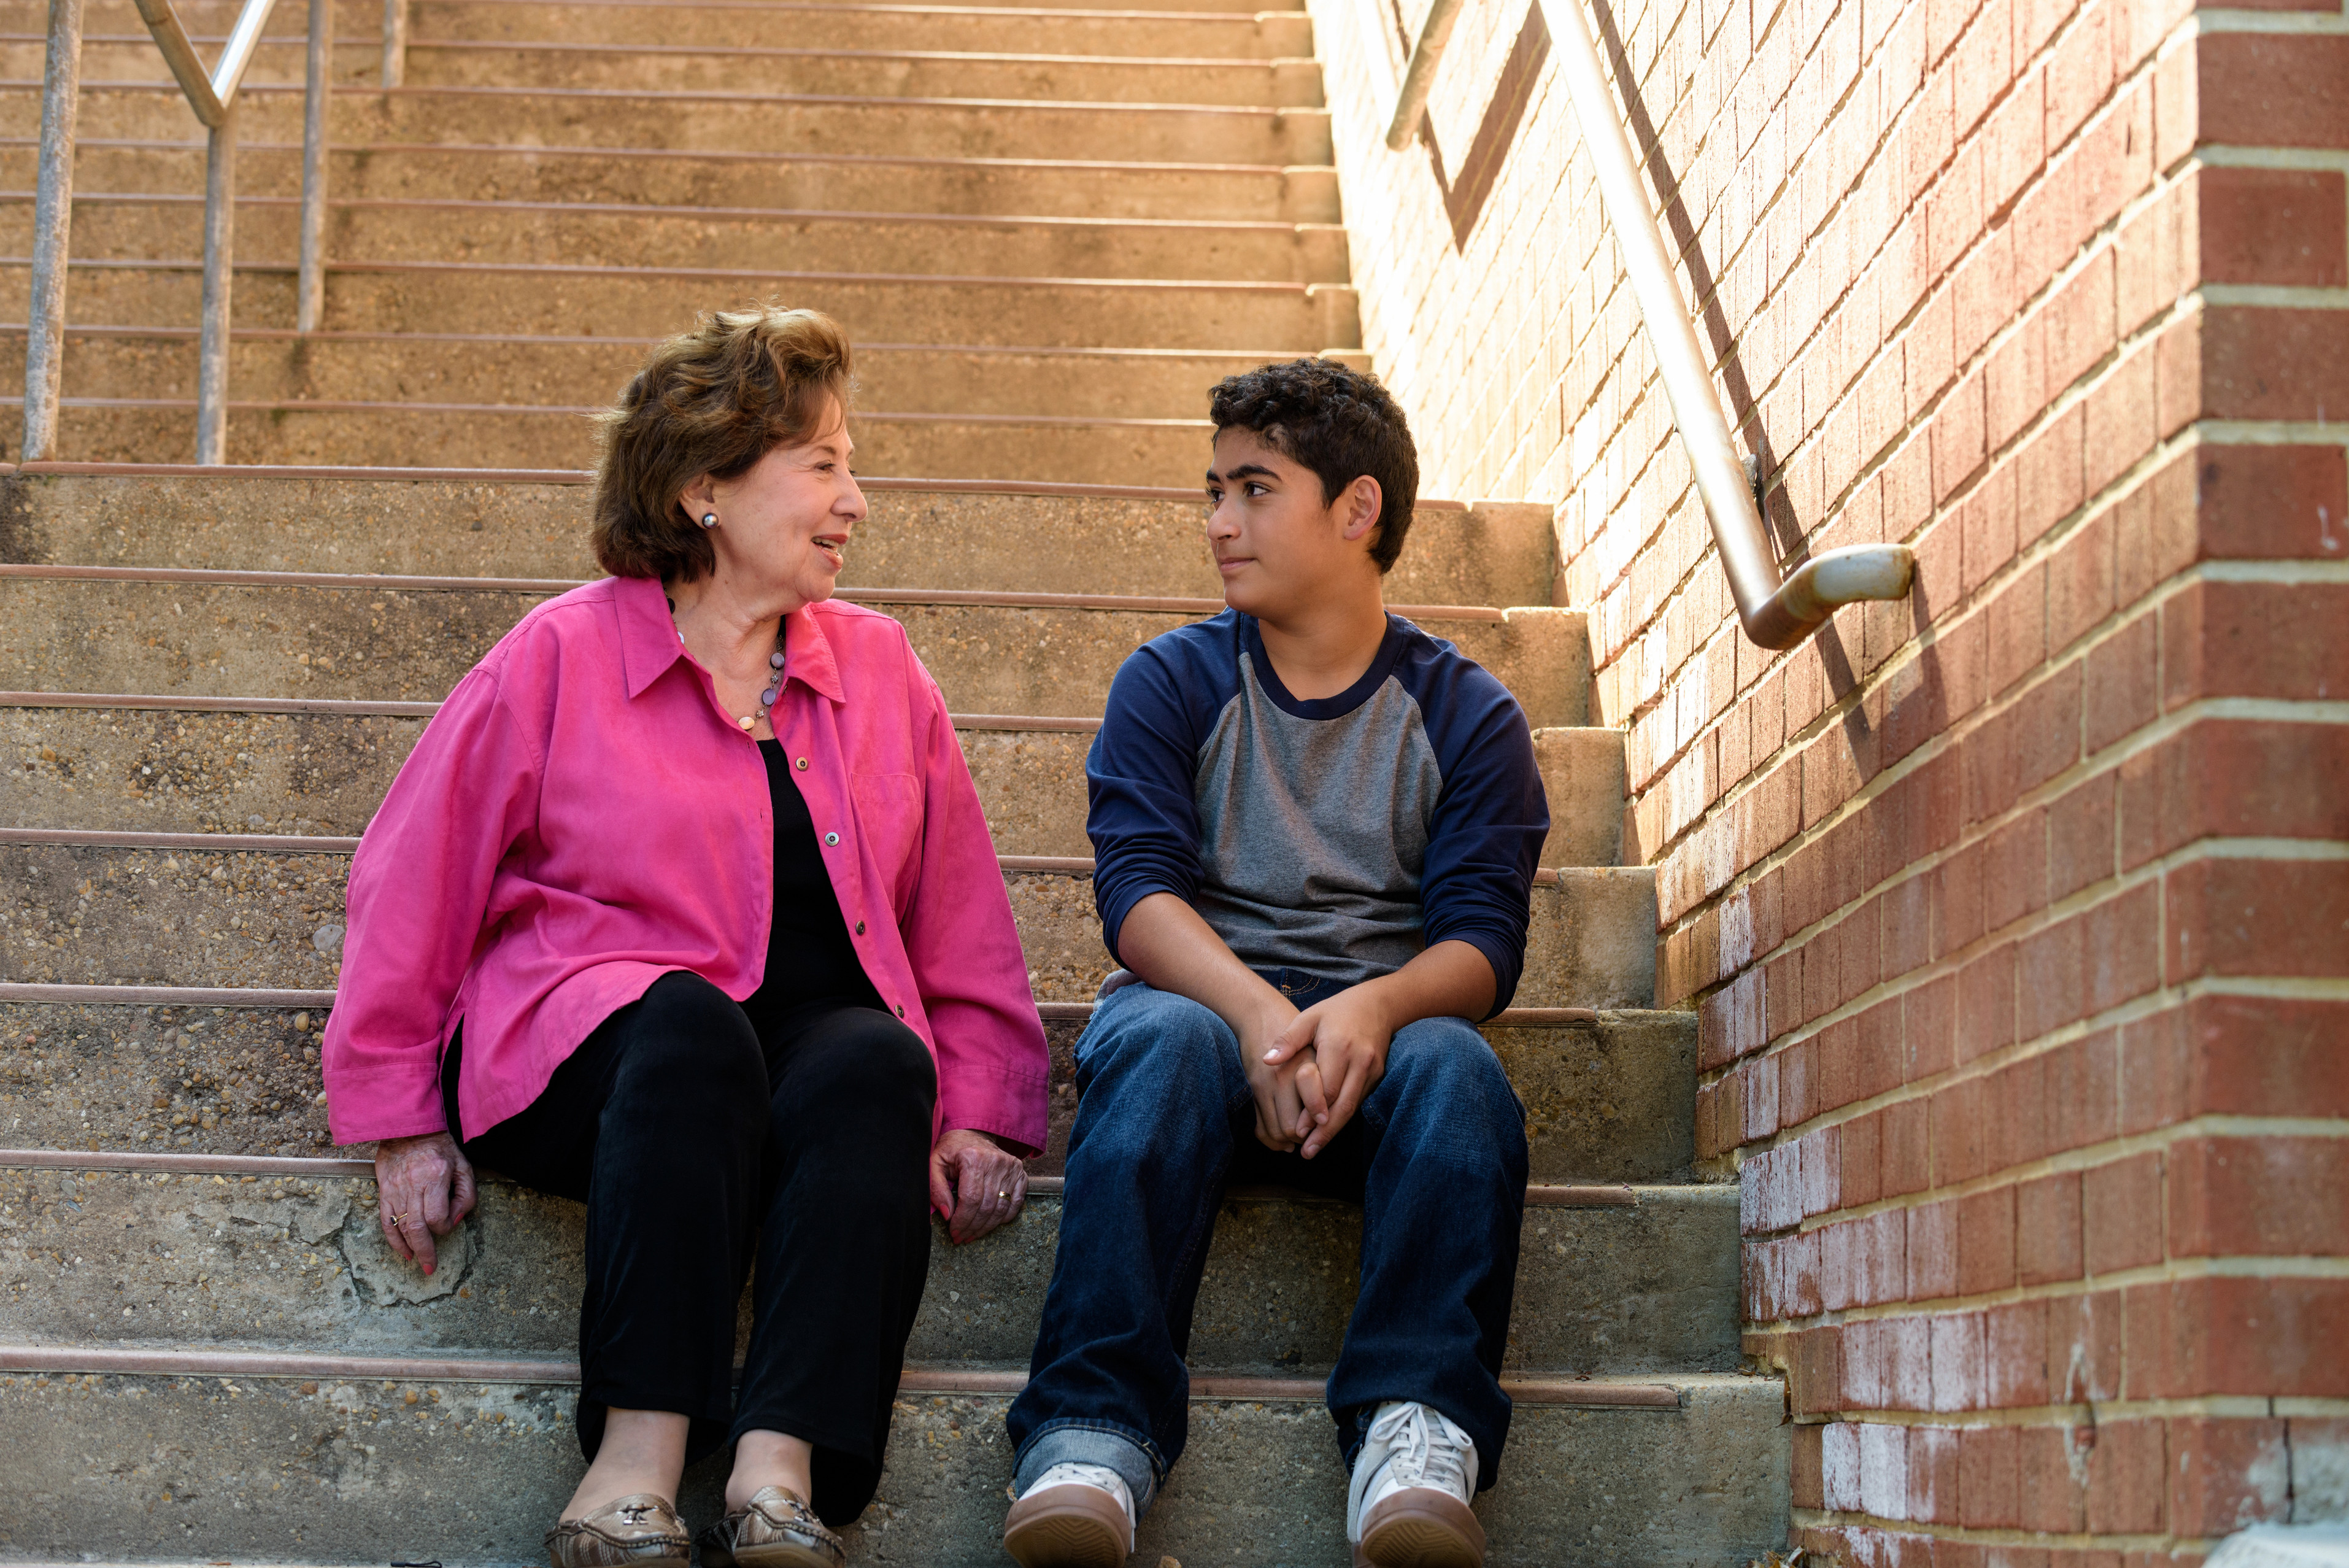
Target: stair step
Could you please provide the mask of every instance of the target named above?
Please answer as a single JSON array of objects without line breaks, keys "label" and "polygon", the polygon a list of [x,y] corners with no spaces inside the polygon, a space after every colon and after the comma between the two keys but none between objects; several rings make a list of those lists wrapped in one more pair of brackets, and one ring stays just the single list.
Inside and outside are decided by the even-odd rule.
[{"label": "stair step", "polygon": [[[564,266],[625,267],[651,255],[672,266],[757,271],[787,255],[801,268],[842,272],[1001,277],[1042,276],[1346,284],[1345,230],[1333,224],[802,211],[760,206],[541,203],[444,199],[336,202],[327,213],[326,254],[412,263],[481,261]],[[149,259],[202,254],[202,193],[112,195],[77,192],[72,236],[77,259]],[[272,197],[239,201],[236,255],[248,266],[289,265],[298,257],[298,199]],[[33,196],[27,191],[0,200],[0,254],[27,255],[32,245]]]},{"label": "stair step", "polygon": [[[14,1143],[40,1147],[280,1155],[310,1155],[326,1147],[326,1119],[313,1051],[332,992],[35,984],[15,980],[0,983],[0,1054],[5,1054],[8,1099],[0,1103],[0,1136]],[[1696,1021],[1693,1012],[1508,1012],[1483,1028],[1527,1109],[1532,1179],[1539,1183],[1674,1181],[1685,1179],[1692,1158]],[[1090,1006],[1059,1002],[1044,1007],[1054,1066],[1050,1147],[1030,1164],[1038,1174],[1057,1174],[1075,1107],[1071,1050]],[[178,1092],[190,1100],[199,1119],[175,1127],[152,1102]]]},{"label": "stair step", "polygon": [[[640,44],[550,38],[509,42],[426,36],[410,33],[407,82],[423,89],[472,87],[609,92],[718,92],[767,95],[821,93],[880,99],[921,99],[1320,108],[1320,76],[1313,59],[1125,57],[1085,55],[1070,44],[1048,53],[978,52],[938,46],[892,50],[883,39],[865,48]],[[142,33],[86,34],[81,67],[87,81],[109,85],[171,81],[158,47]],[[290,42],[258,49],[245,80],[252,87],[301,85],[305,50]],[[346,90],[371,90],[380,47],[361,36],[336,47],[335,79]],[[37,80],[44,62],[42,36],[0,34],[0,80]]]},{"label": "stair step", "polygon": [[[337,257],[327,266],[326,322],[339,331],[505,333],[648,337],[683,331],[701,311],[769,295],[853,322],[855,336],[887,342],[1088,348],[1153,341],[1164,348],[1230,351],[1248,344],[1274,358],[1359,347],[1354,292],[1337,284],[848,274],[667,266],[603,267],[497,263],[413,263]],[[74,325],[129,323],[185,326],[195,320],[201,295],[201,258],[97,261],[76,258],[70,269],[67,317]],[[287,327],[293,322],[293,268],[240,264],[232,290],[236,329]],[[19,261],[0,261],[0,314],[24,320],[30,274]]]},{"label": "stair step", "polygon": [[[307,582],[262,574],[168,569],[12,566],[0,567],[0,686],[17,691],[150,691],[160,684],[191,695],[281,694],[378,701],[435,701],[447,692],[533,605],[551,597],[543,585],[440,587],[455,579],[420,579],[423,588],[388,586],[384,579],[323,574]],[[1220,601],[1099,596],[997,595],[890,587],[843,593],[895,618],[956,711],[1097,716],[1122,659],[1145,640],[1221,609]],[[1534,727],[1583,724],[1589,683],[1588,644],[1582,611],[1551,608],[1396,607],[1485,668],[1515,693]],[[119,571],[167,580],[125,580],[98,575]]]},{"label": "stair step", "polygon": [[[41,472],[4,479],[8,562],[585,579],[596,572],[587,547],[587,476],[484,472],[439,475],[422,472],[52,472],[71,465],[46,465]],[[916,584],[931,588],[1217,598],[1222,590],[1204,540],[1202,504],[1195,479],[1180,490],[1085,490],[1034,484],[978,485],[864,479],[872,514],[854,531],[843,587]],[[1384,587],[1395,604],[1504,606],[1547,604],[1553,545],[1547,504],[1421,502],[1406,547]]]},{"label": "stair step", "polygon": [[[285,988],[332,984],[336,967],[351,839],[0,828],[0,866],[17,892],[17,907],[0,940],[11,980],[50,983],[105,982]],[[1533,893],[1526,969],[1515,1004],[1525,1007],[1642,1008],[1653,1001],[1654,882],[1651,867],[1547,873]],[[1092,897],[1090,859],[1005,860],[1004,873],[1033,990],[1040,1000],[1089,1001],[1112,969]]]},{"label": "stair step", "polygon": [[[1328,166],[1083,161],[1065,159],[926,158],[492,144],[439,145],[334,146],[328,161],[328,189],[335,199],[430,199],[454,196],[510,201],[603,202],[924,213],[1335,223],[1340,219],[1335,170]],[[85,136],[78,139],[76,192],[202,192],[204,178],[204,142],[184,138],[136,141]],[[238,168],[241,213],[255,199],[299,197],[300,144],[240,139]],[[0,190],[31,191],[36,180],[36,140],[0,139]]]},{"label": "stair step", "polygon": [[[575,1354],[583,1243],[580,1205],[485,1179],[475,1219],[441,1244],[442,1265],[429,1280],[388,1250],[378,1223],[371,1166],[342,1159],[232,1162],[129,1156],[140,1169],[109,1168],[103,1157],[0,1153],[0,1342],[139,1348],[193,1341],[322,1353],[568,1357]],[[1605,1375],[1739,1368],[1737,1189],[1718,1185],[1534,1189],[1527,1212],[1506,1366],[1514,1373]],[[1195,1371],[1290,1376],[1335,1363],[1358,1285],[1361,1210],[1269,1189],[1234,1194],[1218,1217],[1187,1356]],[[1040,1178],[1020,1219],[981,1242],[956,1247],[935,1227],[929,1281],[906,1357],[911,1361],[1023,1366],[1032,1346],[1055,1254],[1062,1199],[1058,1180]]]},{"label": "stair step", "polygon": [[[159,1374],[41,1370],[0,1377],[0,1437],[20,1458],[12,1480],[28,1504],[9,1544],[17,1554],[150,1558],[168,1541],[209,1559],[375,1563],[434,1555],[471,1562],[536,1562],[539,1538],[580,1474],[567,1370],[483,1366],[509,1381],[460,1381],[449,1368],[338,1357],[317,1376],[222,1371],[229,1363],[188,1352]],[[1517,1407],[1497,1486],[1480,1503],[1493,1563],[1648,1568],[1746,1560],[1785,1542],[1790,1450],[1780,1382],[1730,1375],[1691,1375],[1647,1382],[1671,1404],[1548,1403],[1618,1392],[1573,1383],[1515,1386]],[[1190,1450],[1141,1531],[1141,1558],[1342,1566],[1345,1484],[1329,1417],[1310,1383],[1236,1381],[1192,1398]],[[1012,1456],[1001,1425],[1010,1378],[911,1369],[900,1395],[880,1500],[846,1535],[852,1561],[874,1564],[973,1563],[996,1560]],[[696,1524],[716,1516],[723,1460],[690,1471],[680,1504]]]},{"label": "stair step", "polygon": [[[1098,160],[1292,165],[1332,163],[1328,111],[1320,109],[895,98],[718,92],[611,92],[585,89],[405,87],[394,90],[335,95],[328,130],[336,143],[479,143],[502,141],[527,125],[554,146],[995,158],[1055,158],[1079,148]],[[177,140],[188,135],[189,110],[177,86],[165,81],[111,83],[85,74],[78,124],[85,133],[98,137]],[[302,107],[299,88],[263,82],[241,89],[240,134],[293,145],[300,142]],[[36,136],[40,116],[36,77],[0,82],[0,135]]]},{"label": "stair step", "polygon": [[[47,706],[41,694],[0,692],[0,755],[18,761],[0,774],[0,820],[20,827],[193,833],[357,835],[364,829],[421,728],[421,719],[360,711],[296,714],[121,707],[102,697],[88,707]],[[1046,720],[992,715],[962,717],[957,730],[999,854],[1078,857],[1090,855],[1083,764],[1093,726],[1069,720],[1065,729],[1041,729]],[[1542,862],[1550,867],[1598,864],[1596,850],[1612,844],[1622,813],[1619,760],[1611,774],[1602,763],[1622,753],[1619,731],[1591,731],[1593,765],[1584,772],[1544,767],[1554,826]],[[1551,756],[1555,730],[1536,734],[1537,755]]]},{"label": "stair step", "polygon": [[[600,5],[585,18],[574,5],[510,2],[498,4],[410,4],[409,26],[410,81],[435,47],[457,40],[527,47],[587,42],[603,47],[954,52],[1262,60],[1313,56],[1311,21],[1305,12],[1200,12],[913,5],[704,5],[662,3]],[[92,75],[144,75],[160,55],[133,6],[88,5],[85,12],[85,68]],[[379,68],[380,17],[347,5],[336,29],[338,81],[373,86]],[[306,41],[306,6],[272,14],[252,68],[272,68],[272,79],[299,79]],[[181,5],[179,9],[202,57],[216,60],[234,15],[224,9],[208,16]],[[39,41],[47,22],[41,7],[12,0],[0,7],[0,39]],[[100,47],[129,69],[89,70]]]},{"label": "stair step", "polygon": [[[856,346],[857,407],[853,417],[861,441],[866,420],[909,415],[1091,417],[1182,421],[1192,448],[1180,507],[1185,535],[1200,539],[1196,483],[1207,450],[1195,431],[1216,382],[1279,356],[1260,352],[994,348],[861,343]],[[269,329],[241,334],[231,341],[231,398],[239,404],[353,403],[408,399],[471,405],[574,404],[618,392],[656,340],[499,335],[315,333]],[[188,399],[196,375],[196,328],[129,326],[78,328],[66,335],[64,380],[77,400]],[[1539,540],[1530,540],[1518,593],[1478,596],[1476,602],[1543,602],[1549,595]],[[22,325],[0,324],[0,386],[13,389],[22,379]],[[1221,592],[1202,544],[1191,551],[1188,595]],[[593,464],[592,440],[583,430],[561,437],[578,450],[572,462],[518,466],[583,468]],[[266,444],[274,437],[249,426],[236,431],[239,446]],[[1539,530],[1547,530],[1548,508],[1527,507]],[[1353,350],[1335,357],[1366,369],[1369,356]],[[573,574],[586,572],[585,551],[574,551]],[[1455,574],[1482,563],[1454,563]]]},{"label": "stair step", "polygon": [[[386,463],[423,456],[458,464],[487,462],[505,467],[571,467],[594,460],[593,406],[509,406],[444,402],[233,401],[229,403],[228,452],[235,459],[298,465],[347,458]],[[1167,484],[1198,471],[1209,438],[1206,421],[864,412],[856,416],[857,460],[888,472],[1009,480],[1039,473],[1055,482],[1101,484],[1139,478]],[[61,400],[60,439],[64,448],[92,461],[127,462],[160,452],[187,453],[193,450],[195,407],[192,397],[108,400],[68,397]],[[21,432],[17,399],[0,400],[0,441],[16,442]]]}]

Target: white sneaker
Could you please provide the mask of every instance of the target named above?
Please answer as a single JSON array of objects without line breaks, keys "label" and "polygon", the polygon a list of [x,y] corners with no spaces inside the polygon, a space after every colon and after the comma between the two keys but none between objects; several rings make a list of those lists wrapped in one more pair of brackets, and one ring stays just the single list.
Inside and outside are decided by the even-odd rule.
[{"label": "white sneaker", "polygon": [[1117,1471],[1106,1466],[1072,1460],[1051,1466],[1015,1501],[1007,1518],[1003,1545],[1021,1568],[1122,1568],[1133,1550],[1137,1517],[1130,1489]]},{"label": "white sneaker", "polygon": [[1354,1545],[1354,1563],[1381,1568],[1483,1568],[1485,1537],[1470,1508],[1479,1468],[1475,1446],[1467,1433],[1439,1412],[1417,1402],[1396,1402],[1380,1407],[1353,1468],[1347,1519],[1348,1538]]}]

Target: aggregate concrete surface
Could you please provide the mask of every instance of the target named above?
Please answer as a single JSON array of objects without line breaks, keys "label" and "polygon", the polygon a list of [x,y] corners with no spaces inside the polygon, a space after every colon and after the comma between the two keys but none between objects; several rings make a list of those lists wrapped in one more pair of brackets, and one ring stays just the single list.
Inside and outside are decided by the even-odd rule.
[{"label": "aggregate concrete surface", "polygon": [[[22,1374],[0,1377],[0,1440],[17,1459],[0,1511],[0,1550],[16,1556],[130,1558],[172,1552],[264,1561],[379,1563],[388,1560],[527,1563],[579,1473],[568,1386]],[[1496,1487],[1480,1501],[1495,1567],[1712,1568],[1784,1542],[1788,1458],[1781,1385],[1762,1379],[1682,1377],[1682,1409],[1628,1410],[1519,1405]],[[1343,1476],[1331,1421],[1317,1402],[1194,1400],[1188,1450],[1141,1530],[1140,1558],[1268,1567],[1345,1564]],[[901,1394],[878,1500],[847,1534],[852,1562],[929,1567],[996,1563],[1012,1455],[1002,1428],[1003,1397]],[[719,1467],[706,1462],[690,1473],[679,1504],[696,1526],[714,1516]]]},{"label": "aggregate concrete surface", "polygon": [[[392,1355],[574,1356],[582,1273],[582,1210],[485,1174],[474,1217],[441,1242],[439,1268],[429,1277],[390,1251],[381,1237],[374,1184],[367,1177],[206,1175],[91,1168],[0,1168],[0,1340],[161,1346],[207,1343]],[[1506,1365],[1515,1372],[1603,1375],[1736,1369],[1737,1193],[1725,1187],[1645,1188],[1636,1207],[1528,1209]],[[1187,1355],[1195,1369],[1272,1376],[1319,1375],[1337,1360],[1357,1287],[1361,1211],[1352,1207],[1268,1193],[1234,1195],[1218,1213]],[[935,1229],[927,1287],[906,1355],[915,1364],[1023,1366],[1031,1350],[1055,1256],[1062,1199],[1038,1193],[1015,1222],[979,1242],[957,1247]]]},{"label": "aggregate concrete surface", "polygon": [[[0,561],[580,579],[599,575],[587,544],[590,490],[584,483],[44,475],[0,477]],[[851,540],[842,586],[1221,598],[1196,500],[876,490],[866,493],[871,514]],[[1391,603],[1506,607],[1547,604],[1550,583],[1547,506],[1498,502],[1469,510],[1422,509],[1384,589]],[[1002,379],[1003,356],[966,355],[970,379]],[[1208,357],[1201,375],[1212,379],[1257,363],[1256,356]],[[615,352],[608,342],[573,339],[544,350]],[[1204,412],[1205,379],[1185,415]],[[1054,358],[1046,369],[1065,381],[1070,362]],[[624,345],[631,367],[643,345]]]}]

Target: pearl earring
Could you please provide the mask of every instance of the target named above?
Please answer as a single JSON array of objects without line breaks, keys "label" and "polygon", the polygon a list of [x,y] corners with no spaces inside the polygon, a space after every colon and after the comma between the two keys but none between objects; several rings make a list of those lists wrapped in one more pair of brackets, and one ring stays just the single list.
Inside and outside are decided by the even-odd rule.
[{"label": "pearl earring", "polygon": [[701,525],[706,529],[714,527],[718,522],[717,514],[713,512],[704,514],[700,520]]}]

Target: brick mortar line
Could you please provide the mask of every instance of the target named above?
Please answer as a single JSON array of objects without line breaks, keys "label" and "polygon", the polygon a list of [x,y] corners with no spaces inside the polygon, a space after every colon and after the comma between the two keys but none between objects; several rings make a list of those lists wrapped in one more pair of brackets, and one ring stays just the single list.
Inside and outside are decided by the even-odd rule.
[{"label": "brick mortar line", "polygon": [[2290,1402],[2317,1407],[2289,1412],[2276,1410],[2283,1397],[2218,1395],[2151,1399],[2095,1399],[1987,1410],[1949,1411],[1909,1410],[1893,1407],[1825,1411],[1792,1417],[1794,1424],[1806,1426],[1869,1425],[1935,1429],[1989,1429],[2078,1426],[2097,1427],[2110,1422],[2204,1417],[2234,1418],[2326,1418],[2349,1412],[2349,1398],[2292,1397]]},{"label": "brick mortar line", "polygon": [[[2048,1154],[1977,1176],[1803,1217],[1794,1227],[1741,1233],[1741,1244],[1750,1246],[1820,1233],[1846,1222],[1866,1220],[1891,1211],[1906,1211],[2062,1174],[2087,1171],[2146,1153],[2167,1154],[2178,1144],[2218,1138],[2264,1138],[2349,1139],[2349,1118],[2260,1116],[2231,1113],[2207,1113],[2183,1121]],[[2163,1263],[2112,1272],[2122,1285],[2166,1276],[2160,1271],[2193,1258],[2166,1259]],[[2230,1253],[2199,1260],[2207,1265],[2224,1258],[2267,1256]],[[2027,1299],[1998,1293],[1974,1293],[1985,1299]],[[2049,1282],[2048,1288],[2061,1293],[2061,1287],[2081,1282]]]},{"label": "brick mortar line", "polygon": [[2165,1532],[2096,1534],[2085,1532],[2036,1532],[2007,1527],[1973,1527],[1947,1523],[1895,1520],[1862,1512],[1795,1508],[1789,1509],[1792,1528],[1863,1528],[1888,1533],[1930,1537],[1956,1543],[2015,1548],[2044,1554],[2052,1547],[2096,1551],[2158,1553],[2209,1552],[2223,1538],[2179,1536]]},{"label": "brick mortar line", "polygon": [[[2349,979],[2294,980],[2284,992],[2250,987],[2232,976],[2220,984],[2199,976],[2182,984],[2158,987],[2103,1012],[2029,1039],[1997,1047],[1931,1077],[1914,1080],[1819,1115],[1804,1123],[1742,1142],[1716,1158],[1742,1176],[1745,1162],[1820,1131],[1837,1127],[1894,1106],[1930,1097],[1940,1090],[2059,1050],[2106,1029],[2124,1027],[2205,998],[2273,996],[2319,1001],[2349,1001]],[[1830,1213],[1847,1216],[1915,1205],[1901,1199],[1929,1201],[1940,1195],[1983,1189],[2022,1179],[2015,1172],[2053,1170],[2055,1154],[1971,1178]],[[1702,1081],[1715,1084],[1747,1061],[1784,1053],[1765,1051],[1750,1054]],[[2147,1135],[2122,1135],[2083,1148],[2107,1148]],[[2333,1126],[2337,1118],[2320,1118],[2314,1121]],[[2339,1118],[2338,1125],[2349,1127],[2349,1118]],[[2302,1118],[2262,1118],[2294,1122]]]},{"label": "brick mortar line", "polygon": [[[2349,857],[2349,841],[2211,836],[2191,840],[2143,863],[2079,888],[1962,945],[1872,986],[1854,997],[1775,1036],[1722,1066],[1700,1069],[1700,1083],[1716,1082],[1744,1062],[1783,1054],[1886,1002],[1903,997],[1961,971],[1971,960],[2009,942],[2024,940],[2184,866],[2206,860],[2288,860],[2328,863]],[[2020,805],[2015,811],[1929,857],[1903,867],[1903,875],[1878,885],[1857,901],[1740,966],[1740,975],[1763,966],[1841,925],[1857,909],[1937,871],[1951,859],[2009,826],[2018,815],[2038,807]],[[2196,975],[2182,982],[2164,981],[2161,990],[2207,980],[2240,981],[2252,977]],[[2321,981],[2331,977],[2282,975],[2266,978],[2291,981]],[[1732,980],[1705,987],[1701,994],[1714,995],[1735,982]],[[2077,1022],[2033,1039],[2053,1037],[2075,1027]],[[2106,1012],[2127,1010],[2138,999],[2133,998]],[[2170,735],[2189,726],[2169,726]]]},{"label": "brick mortar line", "polygon": [[2349,447],[2349,425],[2295,421],[2238,421],[2212,419],[2198,421],[2206,441],[2213,444],[2295,446],[2304,445]]},{"label": "brick mortar line", "polygon": [[2349,36],[2349,18],[2339,12],[2267,12],[2246,9],[2214,8],[2189,13],[2183,25],[2195,38],[2237,36]]},{"label": "brick mortar line", "polygon": [[2349,171],[2349,151],[2314,148],[2293,148],[2229,143],[2210,143],[2197,147],[2196,155],[2210,167],[2325,171]]},{"label": "brick mortar line", "polygon": [[[1700,1084],[1717,1082],[1748,1059],[1778,1054],[1889,1001],[1907,995],[1962,970],[1971,960],[2006,943],[2026,939],[2180,867],[2199,861],[2265,859],[2330,862],[2349,853],[2337,840],[2206,836],[2048,901],[2007,924],[1888,979],[1739,1054],[1732,1063],[1699,1069]],[[2019,803],[2015,810],[1961,836],[1948,847],[1902,867],[1901,873],[1782,940],[1777,946],[1742,961],[1732,979],[1698,987],[1694,999],[1718,995],[1745,976],[1839,927],[1867,905],[1935,872],[2040,805]],[[2102,756],[2095,765],[2080,764],[2068,784],[2048,793],[2054,800],[2089,774],[2108,771],[2213,715],[2197,712],[2184,723],[2162,722],[2162,734],[2121,754]],[[2234,984],[2265,979],[2289,984],[2321,983],[2329,977],[2281,975],[2261,977],[2196,975],[2182,982],[2163,981],[2157,991],[2213,981]],[[2331,728],[2349,720],[2334,711],[2345,705],[2327,702],[2324,719],[2261,713],[2260,719]],[[2075,1026],[2068,1023],[2044,1036],[2053,1039]],[[2135,999],[2115,1005],[2126,1011]]]},{"label": "brick mortar line", "polygon": [[[1798,827],[1788,839],[1732,875],[1723,888],[1661,924],[1660,942],[1687,929],[1772,872],[1782,869],[1810,845],[1857,815],[2027,699],[2068,663],[2089,657],[2142,613],[2160,610],[2181,593],[2207,579],[2199,562],[2150,588],[2145,597],[2109,615],[2062,654],[2033,668],[2034,680],[2021,680],[1931,736],[1897,762],[1882,768],[1819,822]],[[1951,843],[1868,887],[1858,898],[1783,936],[1776,945],[1748,956],[1740,971],[1784,955],[1837,924],[1871,898],[1897,888],[2005,827],[2022,811],[2054,802],[2083,780],[2152,750],[2207,718],[2254,717],[2326,725],[2341,722],[2336,701],[2269,699],[2257,714],[2240,711],[2240,699],[2204,697],[2181,704],[2023,791],[1999,817],[1961,826]],[[1853,688],[1853,709],[1829,709],[1772,757],[1773,766],[1750,770],[1738,792],[1724,794],[1671,844],[1680,846],[1720,821],[1831,729],[1840,727],[1844,712],[1865,707],[1865,697],[1879,680]],[[1691,993],[1694,997],[1714,994],[1734,979],[1705,981]],[[1911,659],[1886,663],[1878,673],[1887,680]],[[1651,863],[1662,876],[1664,852]],[[1939,645],[1938,635],[1919,648]]]},{"label": "brick mortar line", "polygon": [[2213,1258],[2185,1257],[2099,1275],[1969,1293],[1857,1304],[1808,1314],[1748,1322],[1744,1332],[1787,1334],[1854,1324],[1954,1317],[2011,1305],[2079,1301],[2096,1295],[2154,1285],[2220,1280],[2275,1280],[2349,1281],[2349,1258],[2279,1254],[2237,1254]]},{"label": "brick mortar line", "polygon": [[2349,286],[2336,286],[2230,283],[2201,283],[2192,291],[2207,308],[2268,308],[2306,310],[2349,310]]},{"label": "brick mortar line", "polygon": [[[1743,1140],[1722,1158],[1735,1155],[1740,1171],[1745,1160],[1795,1142],[1813,1132],[1825,1130],[1898,1105],[1930,1097],[1944,1089],[2055,1051],[2106,1029],[2126,1027],[2204,998],[2277,994],[2243,989],[2239,977],[2224,977],[2224,983],[2212,983],[2213,977],[2198,976],[2182,982],[2166,982],[2094,1014],[2085,1015],[2044,1033],[1998,1046],[1932,1076],[1911,1080],[1764,1136]],[[2320,1000],[2349,999],[2349,980],[2288,977],[2292,997]],[[1699,1077],[1701,1086],[1720,1082],[1750,1062],[1781,1056],[1802,1041],[1783,1039]]]}]

